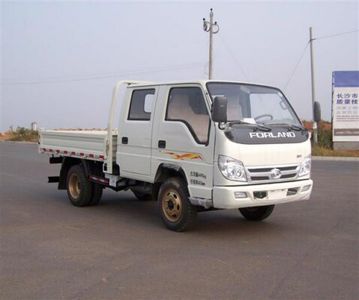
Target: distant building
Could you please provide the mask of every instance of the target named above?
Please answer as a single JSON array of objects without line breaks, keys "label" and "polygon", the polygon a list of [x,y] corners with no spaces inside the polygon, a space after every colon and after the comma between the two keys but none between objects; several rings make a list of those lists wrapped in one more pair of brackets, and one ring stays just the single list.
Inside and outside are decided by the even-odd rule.
[{"label": "distant building", "polygon": [[31,125],[31,130],[36,131],[38,130],[38,126],[37,122],[32,122]]}]

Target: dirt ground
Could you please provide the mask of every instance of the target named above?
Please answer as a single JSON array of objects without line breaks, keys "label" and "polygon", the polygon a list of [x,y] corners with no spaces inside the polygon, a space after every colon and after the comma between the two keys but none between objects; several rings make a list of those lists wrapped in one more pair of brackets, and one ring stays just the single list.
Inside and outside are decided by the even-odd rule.
[{"label": "dirt ground", "polygon": [[10,135],[8,132],[2,133],[1,131],[0,134],[0,141],[4,141],[8,140],[8,139]]}]

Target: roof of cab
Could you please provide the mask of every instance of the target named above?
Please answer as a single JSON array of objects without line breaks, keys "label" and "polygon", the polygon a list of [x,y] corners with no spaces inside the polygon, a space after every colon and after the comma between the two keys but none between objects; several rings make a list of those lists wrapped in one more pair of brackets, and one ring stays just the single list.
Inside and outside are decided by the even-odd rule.
[{"label": "roof of cab", "polygon": [[247,84],[267,86],[266,84],[254,83],[240,81],[228,80],[203,80],[183,81],[162,82],[157,82],[137,81],[131,81],[129,80],[124,82],[129,83],[129,87],[141,87],[154,86],[173,85],[194,84],[198,84],[204,86],[206,85],[206,83],[213,82],[220,83],[218,82],[224,83],[228,83]]}]

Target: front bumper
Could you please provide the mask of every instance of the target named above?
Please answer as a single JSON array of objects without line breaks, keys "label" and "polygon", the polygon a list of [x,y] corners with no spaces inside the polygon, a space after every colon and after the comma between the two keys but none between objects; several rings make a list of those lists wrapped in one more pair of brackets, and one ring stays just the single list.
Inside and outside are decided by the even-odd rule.
[{"label": "front bumper", "polygon": [[259,185],[239,186],[217,186],[213,188],[213,207],[223,209],[229,209],[246,207],[261,206],[277,204],[305,200],[309,200],[314,182],[310,179],[304,180],[291,182]]}]

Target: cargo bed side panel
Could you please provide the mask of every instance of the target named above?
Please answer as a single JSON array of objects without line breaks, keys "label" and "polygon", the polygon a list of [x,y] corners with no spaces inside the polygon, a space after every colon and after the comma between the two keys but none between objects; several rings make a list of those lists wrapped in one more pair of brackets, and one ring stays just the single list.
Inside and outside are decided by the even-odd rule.
[{"label": "cargo bed side panel", "polygon": [[[48,130],[40,132],[40,140],[39,151],[42,153],[47,153],[57,155],[77,157],[102,161],[106,159],[106,143],[107,131],[67,131]],[[114,131],[113,137],[113,157],[115,157],[117,146],[117,135]]]}]

